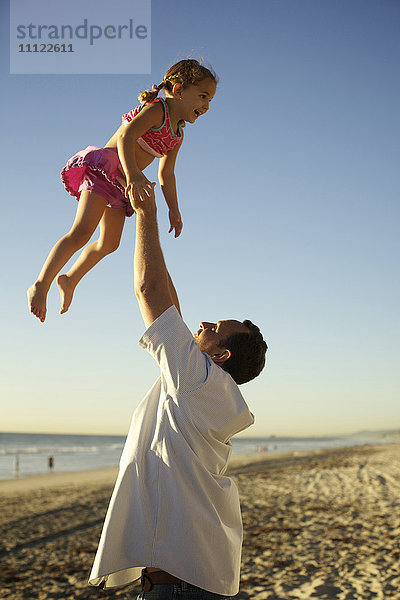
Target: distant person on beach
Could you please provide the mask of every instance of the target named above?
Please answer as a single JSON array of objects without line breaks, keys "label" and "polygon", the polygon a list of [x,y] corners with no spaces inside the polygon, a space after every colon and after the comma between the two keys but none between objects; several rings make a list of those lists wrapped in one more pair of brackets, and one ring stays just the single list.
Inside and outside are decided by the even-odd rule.
[{"label": "distant person on beach", "polygon": [[[109,588],[128,584],[141,578],[142,591],[137,598],[215,600],[236,595],[239,589],[242,536],[242,526],[238,490],[233,481],[224,474],[231,452],[230,437],[252,425],[254,419],[237,385],[249,381],[259,375],[264,366],[267,347],[258,328],[251,321],[221,320],[215,323],[201,322],[198,331],[193,335],[182,320],[178,297],[165,263],[159,241],[154,193],[151,189],[150,194],[143,202],[137,195],[130,195],[136,214],[136,234],[134,264],[135,291],[141,313],[147,329],[139,343],[158,363],[161,374],[136,410],[121,458],[119,474],[108,510],[89,581],[91,585]],[[205,273],[196,276],[198,292],[210,293]]]},{"label": "distant person on beach", "polygon": [[[193,123],[208,111],[210,103],[216,91],[217,77],[212,71],[193,59],[186,59],[178,62],[167,71],[161,83],[138,95],[141,104],[122,116],[122,124],[103,148],[89,146],[69,159],[61,174],[66,190],[79,200],[76,217],[71,230],[56,243],[48,256],[36,281],[28,290],[28,303],[30,311],[43,323],[46,317],[47,294],[54,279],[72,256],[88,242],[100,223],[100,238],[86,247],[66,274],[60,274],[57,279],[61,300],[60,315],[68,311],[76,286],[85,274],[107,255],[115,251],[119,245],[126,216],[132,216],[134,211],[128,197],[132,192],[143,201],[150,194],[155,184],[147,179],[143,171],[156,157],[160,159],[158,172],[159,182],[169,210],[170,231],[177,237],[181,234],[183,225],[178,204],[174,171],[176,159],[183,140],[183,128],[187,122]],[[166,97],[157,97],[162,89]]]},{"label": "distant person on beach", "polygon": [[54,467],[54,458],[53,456],[49,456],[48,461],[48,469],[50,472],[53,471]]},{"label": "distant person on beach", "polygon": [[19,456],[17,453],[14,460],[14,470],[13,472],[14,478],[18,478],[19,477],[20,465]]}]

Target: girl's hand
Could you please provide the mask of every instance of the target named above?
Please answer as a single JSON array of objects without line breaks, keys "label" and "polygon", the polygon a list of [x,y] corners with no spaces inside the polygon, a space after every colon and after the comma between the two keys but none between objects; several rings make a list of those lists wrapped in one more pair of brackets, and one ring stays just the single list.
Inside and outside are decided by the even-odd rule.
[{"label": "girl's hand", "polygon": [[169,216],[170,226],[169,233],[171,233],[174,229],[175,231],[174,237],[177,238],[181,233],[183,226],[180,213],[179,210],[175,209],[177,210],[169,210]]},{"label": "girl's hand", "polygon": [[150,196],[153,191],[156,182],[150,182],[142,172],[139,172],[138,174],[132,177],[127,180],[127,185],[125,189],[125,197],[128,199],[132,198],[137,201],[144,201]]}]

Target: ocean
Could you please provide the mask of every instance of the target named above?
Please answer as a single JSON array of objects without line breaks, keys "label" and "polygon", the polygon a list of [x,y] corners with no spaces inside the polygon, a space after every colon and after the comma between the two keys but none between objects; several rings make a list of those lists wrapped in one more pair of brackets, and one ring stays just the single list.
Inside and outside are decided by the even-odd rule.
[{"label": "ocean", "polygon": [[[88,470],[118,465],[126,436],[78,435],[6,433],[0,433],[0,479],[7,479],[42,474],[52,471],[57,472],[68,472]],[[339,437],[277,437],[273,436],[264,438],[232,438],[232,453],[237,456],[254,452],[270,452],[320,449],[349,446],[370,443],[379,443],[385,440],[384,434],[365,432],[365,434],[357,434],[353,436]],[[48,465],[51,456],[53,464],[52,469]]]}]

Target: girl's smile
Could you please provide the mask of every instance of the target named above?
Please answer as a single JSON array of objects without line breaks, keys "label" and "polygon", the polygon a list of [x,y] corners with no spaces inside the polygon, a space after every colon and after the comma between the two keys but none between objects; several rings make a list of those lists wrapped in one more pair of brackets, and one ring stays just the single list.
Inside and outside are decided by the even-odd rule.
[{"label": "girl's smile", "polygon": [[182,104],[181,110],[182,114],[181,118],[189,122],[194,123],[198,117],[206,113],[209,109],[209,105],[215,94],[216,90],[216,83],[210,79],[205,79],[196,84],[194,84],[180,90],[180,97]]}]

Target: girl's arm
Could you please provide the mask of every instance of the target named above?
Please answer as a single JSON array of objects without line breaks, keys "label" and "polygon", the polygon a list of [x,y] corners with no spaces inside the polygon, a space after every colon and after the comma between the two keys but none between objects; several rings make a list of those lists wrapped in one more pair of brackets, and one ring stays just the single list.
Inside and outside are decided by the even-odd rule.
[{"label": "girl's arm", "polygon": [[183,225],[178,205],[175,176],[174,171],[176,159],[181,146],[182,145],[183,137],[181,141],[159,161],[159,166],[158,175],[160,186],[169,209],[170,228],[169,233],[175,230],[175,239],[179,236],[182,230]]},{"label": "girl's arm", "polygon": [[140,200],[145,200],[151,190],[155,184],[150,182],[138,167],[136,159],[136,142],[145,132],[153,127],[159,127],[162,123],[164,117],[163,108],[159,102],[145,107],[127,124],[124,130],[120,135],[117,142],[118,155],[126,177],[126,185],[125,195],[128,199],[130,193],[137,194]]}]

